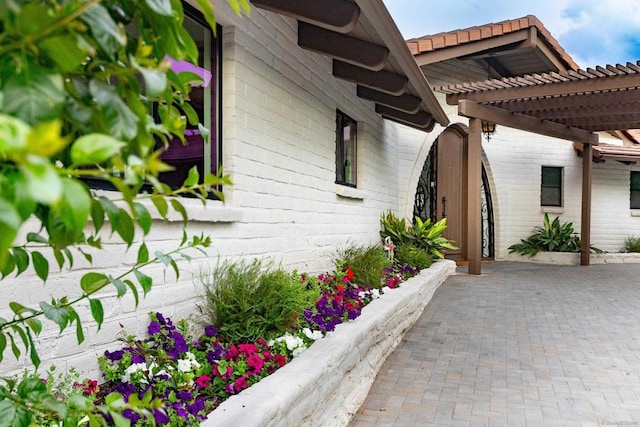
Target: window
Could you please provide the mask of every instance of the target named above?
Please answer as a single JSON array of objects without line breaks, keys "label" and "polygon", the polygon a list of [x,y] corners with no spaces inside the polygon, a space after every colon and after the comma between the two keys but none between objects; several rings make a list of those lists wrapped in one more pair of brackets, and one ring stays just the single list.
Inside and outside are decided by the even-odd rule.
[{"label": "window", "polygon": [[556,167],[542,166],[541,195],[541,206],[562,206],[562,167]]},{"label": "window", "polygon": [[190,95],[190,103],[198,116],[198,120],[210,133],[207,140],[197,125],[188,124],[185,133],[186,144],[176,138],[170,142],[168,147],[161,157],[164,162],[174,167],[175,170],[160,174],[160,180],[173,187],[178,187],[183,183],[192,167],[196,166],[202,180],[205,173],[216,173],[219,167],[220,157],[217,109],[218,77],[218,55],[220,43],[219,36],[221,31],[217,31],[218,39],[214,38],[211,29],[198,11],[185,3],[184,8],[185,12],[184,27],[193,38],[198,48],[199,64],[191,64],[185,61],[173,61],[172,65],[173,71],[188,71],[199,75],[205,83],[191,89]]},{"label": "window", "polygon": [[640,209],[640,172],[632,171],[630,174],[630,209]]},{"label": "window", "polygon": [[338,110],[337,112],[336,119],[336,183],[353,187],[356,187],[357,181],[357,122]]}]

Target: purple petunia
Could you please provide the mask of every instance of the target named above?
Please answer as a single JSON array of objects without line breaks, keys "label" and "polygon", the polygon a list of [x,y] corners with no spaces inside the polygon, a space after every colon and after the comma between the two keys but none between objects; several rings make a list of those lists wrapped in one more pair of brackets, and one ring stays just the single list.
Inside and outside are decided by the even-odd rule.
[{"label": "purple petunia", "polygon": [[121,360],[125,352],[121,350],[117,350],[113,352],[109,352],[107,349],[104,354],[107,359],[111,361],[117,361]]},{"label": "purple petunia", "polygon": [[161,327],[160,324],[154,321],[151,321],[148,327],[148,332],[150,335],[154,335],[160,332],[161,331]]},{"label": "purple petunia", "polygon": [[188,346],[182,334],[178,332],[174,332],[171,337],[173,338],[174,342],[175,349],[179,355],[180,354],[181,354],[187,351],[188,351]]},{"label": "purple petunia", "polygon": [[205,327],[205,335],[208,337],[214,337],[216,334],[217,336],[217,330],[214,325],[209,325]]}]

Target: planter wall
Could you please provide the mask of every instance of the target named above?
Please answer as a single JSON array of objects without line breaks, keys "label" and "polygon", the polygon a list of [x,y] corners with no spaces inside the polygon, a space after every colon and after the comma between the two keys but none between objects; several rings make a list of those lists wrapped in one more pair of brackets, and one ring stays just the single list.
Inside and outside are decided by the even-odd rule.
[{"label": "planter wall", "polygon": [[405,333],[415,322],[431,299],[434,293],[447,277],[455,272],[455,262],[441,259],[419,274],[365,307],[360,317],[353,321],[337,326],[336,330],[317,342],[286,366],[249,388],[223,402],[201,425],[205,427],[238,426],[345,426],[364,401],[377,373],[387,357],[401,341]]},{"label": "planter wall", "polygon": [[[564,265],[580,265],[580,253],[574,253],[546,252],[540,252],[533,257],[529,257],[514,253],[506,255],[502,260],[507,261],[525,262],[551,264]],[[591,264],[610,264],[633,263],[640,263],[640,253],[608,253],[598,254],[592,253],[590,259]]]}]

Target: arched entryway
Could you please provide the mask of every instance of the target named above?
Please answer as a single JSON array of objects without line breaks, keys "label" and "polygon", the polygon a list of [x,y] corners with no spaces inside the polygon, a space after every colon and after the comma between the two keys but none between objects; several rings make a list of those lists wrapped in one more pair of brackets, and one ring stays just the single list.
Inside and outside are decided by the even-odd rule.
[{"label": "arched entryway", "polygon": [[[467,259],[467,249],[464,245],[467,222],[467,215],[466,202],[467,198],[465,185],[467,169],[466,148],[467,142],[467,129],[460,125],[453,125],[442,132],[433,144],[424,164],[416,189],[413,214],[423,220],[436,221],[446,217],[448,227],[445,233],[445,237],[456,242],[459,249],[455,251],[447,251],[447,258],[461,261]],[[481,196],[482,218],[482,258],[487,259],[494,258],[494,232],[493,209],[490,188],[485,168],[483,163],[482,172],[482,187]]]}]

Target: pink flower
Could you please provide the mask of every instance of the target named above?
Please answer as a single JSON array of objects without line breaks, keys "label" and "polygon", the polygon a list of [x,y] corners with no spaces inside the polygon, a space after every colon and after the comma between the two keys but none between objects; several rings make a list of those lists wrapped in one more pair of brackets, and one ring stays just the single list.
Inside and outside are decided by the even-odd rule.
[{"label": "pink flower", "polygon": [[239,353],[239,352],[236,346],[231,344],[227,352],[227,357],[230,359],[235,359],[238,357]]},{"label": "pink flower", "polygon": [[287,363],[286,356],[285,356],[281,354],[276,354],[274,358],[275,362],[277,363],[279,367],[282,367]]},{"label": "pink flower", "polygon": [[221,372],[220,366],[219,364],[215,364],[212,370],[212,375],[220,377],[224,379],[230,378],[233,374],[233,369],[231,366],[227,366],[226,371],[227,372]]},{"label": "pink flower", "polygon": [[203,388],[208,387],[209,384],[212,378],[206,375],[200,375],[195,381],[198,386]]},{"label": "pink flower", "polygon": [[245,389],[249,386],[248,385],[246,377],[242,376],[242,377],[237,378],[234,384],[234,388],[235,392],[239,392]]},{"label": "pink flower", "polygon": [[258,349],[257,348],[254,344],[240,344],[236,347],[238,347],[239,352],[244,354],[248,356],[257,353]]},{"label": "pink flower", "polygon": [[252,354],[247,358],[247,362],[250,367],[254,370],[256,374],[260,372],[262,369],[264,364],[264,360],[257,354]]}]

